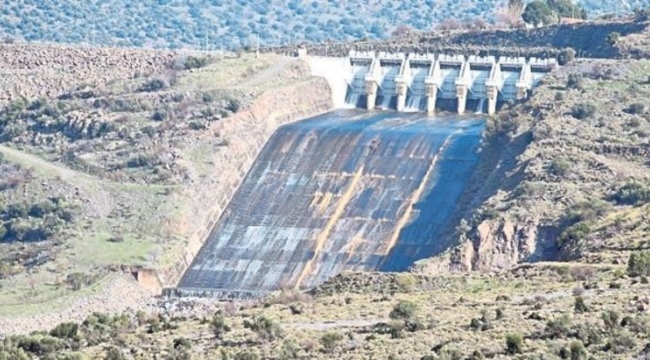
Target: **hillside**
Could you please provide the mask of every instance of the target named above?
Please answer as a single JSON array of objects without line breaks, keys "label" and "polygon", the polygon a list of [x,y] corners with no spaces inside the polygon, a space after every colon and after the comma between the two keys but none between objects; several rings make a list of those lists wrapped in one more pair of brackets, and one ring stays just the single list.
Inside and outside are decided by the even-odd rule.
[{"label": "hillside", "polygon": [[[442,256],[419,262],[411,273],[345,273],[304,294],[287,291],[257,301],[215,302],[204,299],[156,299],[150,290],[175,283],[187,262],[191,261],[268,138],[281,125],[331,109],[333,103],[325,80],[312,77],[304,60],[269,54],[160,51],[21,44],[0,44],[2,93],[0,111],[0,331],[0,359],[346,359],[377,358],[400,359],[642,359],[650,356],[650,305],[648,281],[650,274],[650,109],[645,101],[650,95],[650,61],[644,59],[575,60],[546,77],[526,102],[507,104],[498,115],[488,118],[478,166],[459,202],[461,210],[450,223],[459,225],[438,239],[447,249]],[[564,43],[569,27],[540,29],[508,44],[508,37],[461,34],[459,38],[491,48],[525,45],[531,37],[540,37],[528,46],[558,49],[580,43],[609,57],[625,57],[624,46],[648,47],[646,24],[626,23],[619,43],[603,47],[601,36],[613,30],[604,26],[593,43],[585,41],[593,28],[577,28],[573,43]],[[437,38],[417,37],[435,43]]]},{"label": "hillside", "polygon": [[[406,25],[418,30],[430,30],[438,23],[451,19],[461,23],[472,23],[479,18],[493,24],[505,0],[468,0],[346,1],[343,7],[337,2],[320,0],[314,1],[300,0],[284,1],[270,0],[259,2],[240,1],[234,2],[201,0],[197,1],[153,0],[140,1],[135,4],[122,0],[113,0],[98,2],[74,2],[67,0],[1,0],[0,5],[0,38],[66,43],[80,43],[110,46],[128,46],[166,48],[223,49],[236,49],[257,44],[272,45],[306,42],[315,43],[331,40],[337,42],[366,38],[373,39],[386,39],[399,25]],[[634,9],[650,5],[648,0],[607,1],[603,0],[578,0],[592,16],[608,13],[629,13]]]},{"label": "hillside", "polygon": [[[319,112],[328,107],[328,93],[321,81],[308,78],[306,65],[299,61],[272,56],[257,58],[251,55],[225,57],[217,55],[153,52],[48,46],[4,45],[6,55],[2,78],[15,85],[15,92],[8,91],[0,115],[0,288],[0,314],[5,317],[52,310],[53,302],[65,306],[65,298],[84,297],[101,289],[110,288],[114,271],[150,268],[168,269],[149,288],[161,287],[159,281],[174,282],[176,264],[197,251],[210,226],[229,199],[228,191],[237,187],[269,132],[274,130],[273,124]],[[252,127],[260,116],[270,122],[263,128]],[[128,293],[121,308],[137,306],[128,301]],[[92,302],[83,306],[87,311],[99,305]],[[27,65],[34,71],[28,77],[23,70]],[[282,109],[273,108],[278,103],[285,105]]]}]

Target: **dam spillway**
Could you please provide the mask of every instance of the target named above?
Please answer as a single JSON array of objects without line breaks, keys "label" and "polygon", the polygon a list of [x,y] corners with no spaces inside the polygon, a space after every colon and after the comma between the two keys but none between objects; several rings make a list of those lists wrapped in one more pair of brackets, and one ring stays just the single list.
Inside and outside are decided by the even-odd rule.
[{"label": "dam spillway", "polygon": [[253,297],[283,288],[306,288],[314,286],[345,270],[404,271],[416,261],[444,251],[438,237],[456,208],[456,204],[478,159],[477,151],[484,125],[481,118],[431,118],[422,113],[379,112],[370,113],[359,110],[338,110],[333,112],[287,125],[278,129],[265,146],[201,249],[172,293],[180,296]]},{"label": "dam spillway", "polygon": [[[410,112],[415,111],[425,111],[432,114],[443,103],[455,102],[456,112],[463,115],[469,105],[468,101],[480,104],[487,102],[487,114],[494,114],[501,103],[525,99],[543,76],[557,67],[556,59],[523,58],[465,55],[431,54],[413,54],[360,51],[352,50],[344,63],[335,65],[339,75],[347,85],[346,104],[350,107],[361,107],[369,110],[377,108],[384,110],[391,109]],[[316,73],[328,71],[320,69]]]}]

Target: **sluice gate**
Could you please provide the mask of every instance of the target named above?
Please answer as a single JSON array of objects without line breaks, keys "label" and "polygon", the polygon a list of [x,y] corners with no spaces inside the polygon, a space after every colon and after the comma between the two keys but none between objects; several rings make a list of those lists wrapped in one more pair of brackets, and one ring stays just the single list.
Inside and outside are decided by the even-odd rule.
[{"label": "sluice gate", "polygon": [[[361,77],[355,75],[347,80],[355,96],[351,97],[352,101],[348,101],[348,105],[372,109],[392,109],[400,111],[420,111],[435,112],[437,100],[455,100],[458,115],[466,112],[468,99],[482,103],[487,100],[487,113],[492,114],[496,111],[498,102],[523,99],[545,74],[557,67],[556,59],[520,58],[503,57],[498,59],[492,56],[481,57],[472,55],[420,54],[382,53],[350,51],[348,59],[352,67],[363,67],[365,87],[360,86]],[[367,100],[361,105],[353,100],[362,96]],[[514,76],[517,80],[511,81]]]}]

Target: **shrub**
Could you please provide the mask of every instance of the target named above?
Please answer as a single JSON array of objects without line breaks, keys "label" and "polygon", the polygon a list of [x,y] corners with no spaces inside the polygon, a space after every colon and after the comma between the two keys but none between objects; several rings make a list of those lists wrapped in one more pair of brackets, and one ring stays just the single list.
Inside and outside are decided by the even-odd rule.
[{"label": "shrub", "polygon": [[208,59],[205,57],[198,57],[190,56],[186,59],[184,67],[187,70],[204,67],[208,64]]},{"label": "shrub", "polygon": [[400,291],[407,293],[412,292],[415,288],[417,284],[417,280],[415,276],[411,274],[405,273],[401,273],[396,275],[395,281]]},{"label": "shrub", "polygon": [[393,308],[389,315],[391,319],[410,319],[415,316],[415,314],[417,311],[417,305],[411,301],[405,300],[400,300]]},{"label": "shrub", "polygon": [[567,175],[568,174],[571,167],[571,166],[570,162],[563,158],[556,158],[551,161],[549,170],[550,170],[552,174],[563,177]]},{"label": "shrub", "polygon": [[601,317],[606,328],[611,329],[617,328],[619,325],[619,321],[620,317],[619,313],[613,310],[609,310],[602,313]]},{"label": "shrub", "polygon": [[225,333],[230,331],[231,329],[225,322],[224,316],[220,313],[216,313],[213,317],[212,321],[210,323],[210,327],[213,333],[217,339],[222,339]]},{"label": "shrub", "polygon": [[621,35],[619,32],[614,32],[616,31],[609,33],[606,37],[606,43],[610,45],[611,46],[615,45],[618,41],[620,39]]},{"label": "shrub", "polygon": [[504,316],[504,310],[501,308],[497,308],[496,310],[495,319],[498,320],[503,318]]},{"label": "shrub", "polygon": [[639,205],[644,204],[650,202],[650,186],[647,185],[640,182],[633,181],[625,184],[620,188],[616,192],[612,197],[615,202],[620,205]]},{"label": "shrub", "polygon": [[566,86],[567,89],[579,89],[577,90],[583,89],[583,78],[582,74],[578,73],[573,73],[568,75]]},{"label": "shrub", "polygon": [[[243,350],[234,355],[233,359],[236,360],[258,360],[260,357],[256,350]],[[228,357],[224,357],[222,358],[226,358]]]},{"label": "shrub", "polygon": [[589,311],[588,307],[585,302],[583,297],[581,296],[575,296],[574,301],[574,311],[577,313],[582,313],[587,312]]},{"label": "shrub", "polygon": [[177,338],[173,340],[173,347],[176,349],[180,347],[186,348],[189,349],[192,347],[191,342],[189,339],[185,338]]},{"label": "shrub", "polygon": [[582,103],[574,105],[571,109],[571,114],[575,119],[583,120],[588,118],[594,115],[598,108],[592,103]]},{"label": "shrub", "polygon": [[523,349],[523,339],[521,335],[519,334],[510,334],[506,335],[506,353],[510,355],[518,354],[522,353]]},{"label": "shrub", "polygon": [[112,346],[108,348],[107,347],[104,358],[106,360],[127,360],[127,358],[121,350],[113,346]]},{"label": "shrub", "polygon": [[291,340],[285,340],[280,351],[279,358],[280,359],[282,360],[299,359],[300,348],[298,344]]},{"label": "shrub", "polygon": [[152,115],[152,120],[157,121],[163,121],[167,119],[168,118],[168,114],[167,111],[163,110],[156,110]]},{"label": "shrub", "polygon": [[153,92],[161,90],[166,89],[169,85],[166,81],[160,78],[153,78],[155,79],[151,79],[144,84],[139,88],[139,91],[144,92]]},{"label": "shrub", "polygon": [[544,332],[545,336],[554,339],[559,338],[563,338],[567,336],[570,330],[571,325],[571,321],[567,315],[563,315],[559,317],[548,321],[545,328]]},{"label": "shrub", "polygon": [[59,338],[63,339],[70,338],[74,338],[77,334],[79,327],[77,323],[69,322],[65,322],[67,323],[62,323],[58,325],[50,331],[50,335]]},{"label": "shrub", "polygon": [[636,340],[629,332],[625,331],[616,331],[611,334],[608,340],[603,349],[605,351],[612,352],[618,354],[622,354],[635,349],[636,345]]},{"label": "shrub", "polygon": [[152,167],[159,164],[160,162],[154,154],[139,154],[126,161],[126,166],[130,168],[145,167]]},{"label": "shrub", "polygon": [[576,53],[574,49],[570,48],[565,48],[558,53],[557,58],[558,64],[562,66],[567,64],[573,61],[575,58]]},{"label": "shrub", "polygon": [[249,329],[257,334],[260,339],[266,341],[272,341],[282,336],[282,331],[278,324],[271,320],[263,316],[260,316],[253,319],[253,321],[245,320],[244,323],[244,328]]},{"label": "shrub", "polygon": [[644,104],[640,103],[636,103],[629,105],[629,106],[625,111],[630,114],[641,114],[645,113],[646,110],[646,106]]},{"label": "shrub", "polygon": [[584,222],[579,222],[570,226],[563,231],[560,235],[558,239],[558,246],[562,246],[566,243],[570,241],[579,241],[584,239],[588,236],[591,231],[591,229],[588,223],[583,221]]},{"label": "shrub", "polygon": [[632,252],[628,259],[627,270],[627,274],[632,277],[643,276],[650,276],[650,251],[643,251],[641,252]]},{"label": "shrub", "polygon": [[233,113],[235,113],[239,111],[241,109],[242,105],[241,101],[239,99],[231,98],[233,99],[229,99],[227,104],[226,107],[227,110]]},{"label": "shrub", "polygon": [[335,332],[328,332],[321,337],[320,342],[323,347],[327,352],[331,352],[336,348],[337,344],[341,341],[343,337],[339,333]]}]

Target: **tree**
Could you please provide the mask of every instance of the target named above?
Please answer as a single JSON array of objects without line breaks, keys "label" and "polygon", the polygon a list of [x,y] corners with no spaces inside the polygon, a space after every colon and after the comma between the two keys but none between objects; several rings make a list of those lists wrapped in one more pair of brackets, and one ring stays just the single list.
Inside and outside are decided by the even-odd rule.
[{"label": "tree", "polygon": [[522,19],[527,23],[535,25],[542,24],[549,24],[557,22],[557,15],[553,11],[548,5],[547,3],[541,0],[534,0],[526,6],[524,11],[522,15]]},{"label": "tree", "polygon": [[548,7],[561,17],[566,17],[586,19],[586,11],[576,4],[571,0],[547,0]]}]

